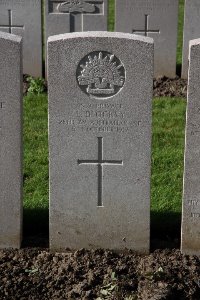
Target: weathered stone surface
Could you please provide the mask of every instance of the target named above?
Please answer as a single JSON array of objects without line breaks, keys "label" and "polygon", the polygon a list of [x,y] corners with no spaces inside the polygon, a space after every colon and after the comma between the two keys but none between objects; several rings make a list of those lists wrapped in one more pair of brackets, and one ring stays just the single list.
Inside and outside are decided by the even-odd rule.
[{"label": "weathered stone surface", "polygon": [[72,32],[93,31],[107,31],[107,22],[108,4],[107,0],[81,0],[77,1],[71,0],[66,1],[54,0],[45,0],[45,10],[46,20],[45,25],[46,35],[46,39],[50,36],[59,34]]},{"label": "weathered stone surface", "polygon": [[198,39],[200,36],[200,1],[198,0],[185,0],[185,11],[184,24],[183,45],[183,50],[182,71],[182,78],[183,78],[187,79],[188,75],[188,65],[189,57],[188,59],[189,51],[189,41],[194,39]]},{"label": "weathered stone surface", "polygon": [[116,0],[116,24],[115,29],[116,31],[125,32],[148,36],[154,39],[155,56],[154,61],[154,76],[156,77],[164,75],[173,78],[176,74],[176,54],[177,38],[178,16],[178,0]]},{"label": "weathered stone surface", "polygon": [[200,104],[199,100],[200,96],[200,87],[199,83],[200,73],[200,39],[190,41],[190,58],[189,75],[188,98],[187,114],[186,135],[185,160],[184,181],[183,204],[182,229],[182,252],[188,254],[193,254],[200,255]]},{"label": "weathered stone surface", "polygon": [[21,243],[22,221],[22,41],[21,37],[10,34],[0,32],[0,92],[0,167],[0,248],[19,248]]},{"label": "weathered stone surface", "polygon": [[5,1],[0,1],[0,31],[14,34],[23,37],[23,71],[25,74],[29,74],[33,76],[42,76],[42,39],[41,16],[41,0],[7,0]]},{"label": "weathered stone surface", "polygon": [[[108,0],[67,0],[69,1],[61,0],[45,0],[45,42],[47,42],[48,37],[55,35],[73,32],[94,31],[107,31],[108,6]],[[47,50],[47,43],[46,48]]]},{"label": "weathered stone surface", "polygon": [[50,175],[50,246],[52,250],[64,250],[68,247],[74,249],[83,248],[96,248],[100,247],[121,250],[128,248],[141,252],[149,252],[150,206],[150,176],[151,154],[151,110],[153,67],[153,39],[122,33],[94,32],[86,33],[74,33],[50,37],[48,44],[49,119]]}]

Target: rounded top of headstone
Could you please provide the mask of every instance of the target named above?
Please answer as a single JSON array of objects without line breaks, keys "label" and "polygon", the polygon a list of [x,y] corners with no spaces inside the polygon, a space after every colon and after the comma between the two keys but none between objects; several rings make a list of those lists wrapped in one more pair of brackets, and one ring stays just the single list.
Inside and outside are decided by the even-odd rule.
[{"label": "rounded top of headstone", "polygon": [[11,41],[20,43],[22,41],[22,37],[12,34],[3,32],[0,32],[0,39],[3,39]]},{"label": "rounded top of headstone", "polygon": [[128,39],[143,42],[151,44],[155,43],[153,42],[155,41],[151,38],[138,35],[127,33],[117,32],[97,31],[89,31],[87,32],[78,32],[61,34],[52,36],[48,38],[48,43],[54,42],[56,41],[69,39],[80,38],[93,38],[91,37],[100,38],[109,38]]},{"label": "rounded top of headstone", "polygon": [[189,46],[192,47],[190,46],[200,45],[200,38],[196,39],[194,39],[189,41]]}]

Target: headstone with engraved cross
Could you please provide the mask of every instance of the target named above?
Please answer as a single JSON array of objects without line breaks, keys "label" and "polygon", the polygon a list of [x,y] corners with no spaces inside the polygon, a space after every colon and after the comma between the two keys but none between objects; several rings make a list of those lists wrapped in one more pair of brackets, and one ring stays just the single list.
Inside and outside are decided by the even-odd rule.
[{"label": "headstone with engraved cross", "polygon": [[154,76],[156,77],[164,75],[173,78],[176,74],[176,52],[177,38],[178,16],[178,4],[179,0],[116,0],[116,20],[115,31],[131,33],[150,37],[154,39],[155,54],[154,61]]},{"label": "headstone with engraved cross", "polygon": [[8,0],[4,1],[0,1],[0,31],[15,34],[23,38],[23,72],[30,75],[35,76],[42,76],[42,38],[41,15],[41,0]]},{"label": "headstone with engraved cross", "polygon": [[181,248],[183,253],[190,255],[200,255],[200,101],[199,103],[200,95],[200,87],[199,83],[200,73],[200,38],[195,40],[190,41],[189,50],[190,55],[189,57],[188,96],[186,133],[184,178],[183,201],[182,228]]},{"label": "headstone with engraved cross", "polygon": [[22,38],[11,34],[0,32],[0,116],[0,248],[19,248],[21,243],[22,233],[22,151]]},{"label": "headstone with engraved cross", "polygon": [[194,39],[198,39],[200,36],[200,1],[198,0],[185,0],[185,12],[184,21],[183,42],[183,47],[182,68],[182,78],[188,79],[188,75],[189,49],[189,41]]},{"label": "headstone with engraved cross", "polygon": [[131,248],[139,252],[148,252],[149,248],[150,210],[150,175],[151,153],[151,109],[153,66],[153,42],[150,38],[121,33],[95,32],[71,33],[50,37],[48,44],[49,119],[50,173],[50,246],[52,250],[64,250],[68,248],[76,249],[84,247],[89,248],[96,248],[100,247],[120,250]]},{"label": "headstone with engraved cross", "polygon": [[46,38],[53,35],[72,32],[78,32],[95,30],[98,31],[107,31],[107,17],[108,5],[107,0],[49,0],[45,0],[46,20],[45,24],[46,32]]}]

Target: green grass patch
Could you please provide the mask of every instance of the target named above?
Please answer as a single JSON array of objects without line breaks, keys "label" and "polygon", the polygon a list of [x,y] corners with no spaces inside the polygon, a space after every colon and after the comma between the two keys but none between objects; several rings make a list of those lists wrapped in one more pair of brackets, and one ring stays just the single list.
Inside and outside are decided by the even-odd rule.
[{"label": "green grass patch", "polygon": [[174,98],[160,98],[154,99],[153,112],[153,125],[152,148],[152,166],[151,189],[151,200],[152,222],[152,233],[159,235],[180,235],[181,208],[182,196],[183,171],[184,155],[185,118],[186,101]]},{"label": "green grass patch", "polygon": [[31,94],[24,98],[24,214],[25,232],[33,234],[39,231],[46,231],[48,227],[48,140],[47,117],[47,94],[37,95],[33,95]]},{"label": "green grass patch", "polygon": [[108,30],[110,31],[114,31],[115,25],[115,7],[114,0],[109,0],[109,8],[108,23]]},{"label": "green grass patch", "polygon": [[[153,100],[153,125],[152,148],[152,165],[151,198],[152,224],[153,231],[158,232],[157,228],[161,229],[169,233],[173,231],[174,225],[180,225],[181,204],[182,192],[183,160],[185,115],[186,101],[181,99],[169,98],[158,98]],[[47,98],[46,93],[38,96],[30,95],[24,98],[24,210],[25,214],[24,221],[26,233],[47,232],[48,228],[48,143],[47,120]]]}]

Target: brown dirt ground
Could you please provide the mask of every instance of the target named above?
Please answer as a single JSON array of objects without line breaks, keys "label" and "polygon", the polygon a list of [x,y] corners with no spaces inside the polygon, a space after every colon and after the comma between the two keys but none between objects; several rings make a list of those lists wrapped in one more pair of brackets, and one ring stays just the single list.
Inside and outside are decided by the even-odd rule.
[{"label": "brown dirt ground", "polygon": [[171,79],[166,77],[162,77],[155,79],[154,80],[154,87],[153,85],[154,90],[153,91],[154,97],[161,97],[165,96],[170,97],[181,97],[186,98],[187,94],[187,80],[181,78],[177,76],[173,79]]},{"label": "brown dirt ground", "polygon": [[118,254],[110,251],[98,250],[94,250],[90,251],[82,249],[72,253],[59,254],[59,253],[52,254],[46,249],[34,249],[26,248],[18,251],[14,250],[0,251],[0,299],[3,300],[47,300],[80,299],[84,300],[93,299],[109,299],[117,300],[121,299],[132,300],[138,299],[145,300],[157,300],[161,299],[172,300],[187,299],[200,300],[200,259],[194,256],[189,256],[183,255],[177,250],[157,250],[146,256],[139,256],[129,252],[125,254]]}]

